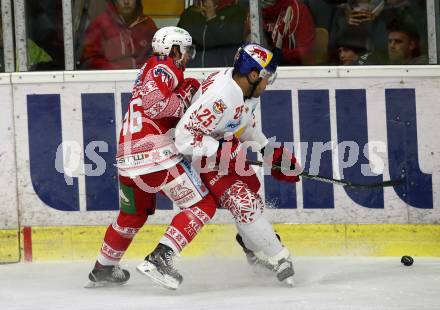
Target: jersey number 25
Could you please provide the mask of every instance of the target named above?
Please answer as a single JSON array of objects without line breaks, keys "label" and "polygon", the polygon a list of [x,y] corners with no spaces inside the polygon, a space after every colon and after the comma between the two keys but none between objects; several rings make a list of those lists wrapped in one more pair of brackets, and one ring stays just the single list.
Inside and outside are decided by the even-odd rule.
[{"label": "jersey number 25", "polygon": [[216,116],[212,114],[212,112],[207,108],[206,108],[201,112],[202,113],[197,115],[197,119],[201,122],[204,127],[208,127],[216,118]]}]

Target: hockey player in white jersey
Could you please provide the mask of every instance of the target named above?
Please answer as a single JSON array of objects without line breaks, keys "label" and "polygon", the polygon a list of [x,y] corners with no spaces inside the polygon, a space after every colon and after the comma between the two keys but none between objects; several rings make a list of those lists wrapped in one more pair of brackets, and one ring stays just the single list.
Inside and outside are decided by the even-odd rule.
[{"label": "hockey player in white jersey", "polygon": [[[249,260],[263,262],[275,271],[279,280],[292,285],[294,272],[291,254],[281,243],[267,219],[263,217],[264,203],[258,192],[260,184],[255,172],[244,161],[245,153],[240,143],[252,141],[253,147],[261,151],[267,163],[278,165],[288,162],[288,168],[295,167],[296,159],[283,145],[276,147],[269,145],[267,137],[255,126],[254,112],[257,102],[251,98],[258,98],[275,78],[277,65],[272,52],[257,44],[247,44],[239,49],[235,57],[234,67],[213,73],[206,78],[193,98],[192,104],[177,125],[175,143],[179,152],[192,158],[193,165],[199,170],[201,178],[221,207],[226,208],[233,214],[239,234],[236,238],[242,246]],[[293,183],[299,181],[299,177],[293,173],[272,169],[271,173],[276,179]],[[216,169],[209,165],[213,158]]]}]

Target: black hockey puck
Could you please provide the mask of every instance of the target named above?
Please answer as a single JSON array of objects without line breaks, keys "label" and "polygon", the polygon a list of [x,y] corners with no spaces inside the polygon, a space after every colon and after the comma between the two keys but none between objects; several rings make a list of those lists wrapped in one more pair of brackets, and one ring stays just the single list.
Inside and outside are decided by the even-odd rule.
[{"label": "black hockey puck", "polygon": [[414,259],[410,256],[402,256],[401,261],[402,264],[406,266],[410,266],[413,265]]}]

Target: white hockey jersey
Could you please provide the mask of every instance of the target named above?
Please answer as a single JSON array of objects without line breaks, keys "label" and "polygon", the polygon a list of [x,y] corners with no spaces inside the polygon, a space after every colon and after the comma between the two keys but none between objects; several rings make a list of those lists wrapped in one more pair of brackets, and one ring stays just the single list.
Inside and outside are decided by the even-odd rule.
[{"label": "white hockey jersey", "polygon": [[238,84],[233,80],[232,75],[233,69],[229,68],[225,70],[214,72],[205,79],[194,97],[191,105],[179,122],[176,128],[175,137],[176,146],[180,153],[195,157],[210,156],[215,154],[219,146],[219,140],[226,138],[226,135],[233,134],[242,141],[255,141],[261,149],[266,145],[268,141],[265,135],[256,127],[254,112],[259,101],[253,99],[244,101],[242,91]]}]

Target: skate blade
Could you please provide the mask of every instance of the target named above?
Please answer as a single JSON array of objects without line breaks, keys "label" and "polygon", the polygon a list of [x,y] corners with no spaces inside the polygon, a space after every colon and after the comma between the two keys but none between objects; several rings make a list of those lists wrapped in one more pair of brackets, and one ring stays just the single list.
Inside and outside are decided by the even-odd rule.
[{"label": "skate blade", "polygon": [[144,261],[144,262],[137,266],[136,268],[139,273],[148,277],[154,282],[167,289],[173,290],[177,289],[179,285],[178,281],[171,277],[166,275],[161,274],[154,265],[146,261]]},{"label": "skate blade", "polygon": [[89,281],[84,284],[83,287],[86,288],[94,288],[111,287],[115,287],[120,286],[125,284],[127,282],[117,283],[104,281],[100,282],[94,282],[89,280]]}]

